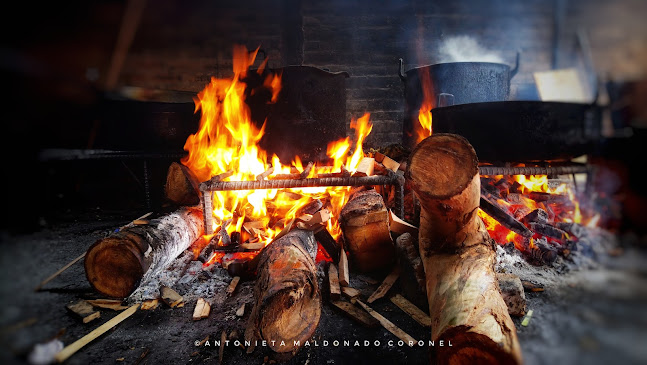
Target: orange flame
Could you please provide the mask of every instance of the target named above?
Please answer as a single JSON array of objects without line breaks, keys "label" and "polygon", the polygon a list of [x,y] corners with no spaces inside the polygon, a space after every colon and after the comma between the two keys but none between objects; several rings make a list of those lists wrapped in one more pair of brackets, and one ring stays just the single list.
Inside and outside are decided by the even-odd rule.
[{"label": "orange flame", "polygon": [[[232,181],[254,181],[258,175],[272,167],[273,171],[268,178],[280,174],[290,173],[295,169],[303,172],[303,164],[297,155],[289,166],[283,165],[276,155],[272,156],[269,164],[267,153],[257,146],[264,134],[265,123],[260,128],[251,119],[251,112],[245,101],[246,84],[242,81],[255,59],[257,50],[249,53],[245,47],[236,46],[233,53],[233,77],[224,79],[212,78],[210,83],[195,98],[196,112],[202,111],[199,129],[196,133],[188,137],[184,147],[188,154],[182,161],[202,182],[214,176],[231,170],[234,174],[228,178]],[[260,190],[218,191],[213,192],[214,233],[228,220],[227,232],[240,231],[246,221],[261,221],[265,228],[254,231],[252,236],[267,245],[283,229],[284,223],[294,219],[298,210],[313,199],[319,198],[329,203],[328,208],[333,218],[327,224],[331,234],[337,239],[341,232],[337,218],[348,197],[349,187],[315,187],[288,189],[300,195],[279,194],[279,190],[274,189]],[[313,166],[309,178],[318,173],[338,171],[343,164],[350,172],[354,171],[364,155],[362,144],[372,127],[367,113],[360,118],[351,122],[351,128],[355,129],[355,151],[350,157],[351,144],[348,138],[329,144],[327,154],[334,162],[332,167],[326,168]],[[272,92],[272,102],[277,101],[281,87],[281,75],[269,75],[262,85]],[[211,262],[222,259],[222,255],[213,255]]]},{"label": "orange flame", "polygon": [[[546,210],[546,206],[527,197],[524,195],[532,192],[536,192],[566,195],[573,204],[572,209],[558,205],[553,208],[555,213],[554,222],[563,222],[580,223],[585,224],[590,227],[596,225],[600,215],[585,219],[580,209],[580,205],[574,191],[570,185],[563,183],[555,187],[550,187],[548,183],[548,175],[516,175],[511,177],[497,176],[489,176],[498,182],[502,179],[507,179],[511,182],[515,181],[519,183],[521,196],[519,196],[520,202],[512,204],[508,201],[502,200],[497,201],[501,207],[507,208],[508,212],[514,216],[517,210],[527,208],[525,211],[526,214],[535,209],[540,208]],[[513,242],[516,248],[523,251],[533,247],[534,243],[533,239],[527,240],[522,236],[504,227],[497,221],[481,210],[479,210],[478,215],[483,221],[491,237],[500,244],[504,244],[508,242]]]},{"label": "orange flame", "polygon": [[426,67],[421,70],[421,82],[423,94],[423,100],[419,111],[418,120],[419,124],[415,126],[414,130],[416,134],[418,143],[432,134],[432,116],[431,111],[435,106],[433,87],[429,71]]}]

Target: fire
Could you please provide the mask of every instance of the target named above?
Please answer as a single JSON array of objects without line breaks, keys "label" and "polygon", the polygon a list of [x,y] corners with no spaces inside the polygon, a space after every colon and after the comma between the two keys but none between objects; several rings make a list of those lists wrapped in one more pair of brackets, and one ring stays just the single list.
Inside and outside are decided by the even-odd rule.
[{"label": "fire", "polygon": [[434,93],[429,70],[425,68],[421,72],[421,82],[423,94],[423,100],[419,112],[418,120],[420,124],[416,125],[415,131],[417,138],[417,144],[432,134],[432,116],[431,111],[435,106]]},{"label": "fire", "polygon": [[[505,208],[509,214],[519,220],[524,216],[534,210],[540,208],[548,212],[550,223],[576,223],[586,225],[590,227],[596,225],[598,217],[585,218],[581,211],[578,199],[571,185],[562,182],[556,186],[550,186],[548,175],[516,175],[507,177],[501,176],[483,176],[482,183],[492,186],[505,186],[501,189],[504,196],[508,196],[508,200],[500,199],[496,200],[499,206]],[[514,243],[515,247],[521,251],[527,251],[535,248],[535,239],[542,235],[536,234],[528,239],[508,229],[480,209],[477,213],[484,223],[490,235],[497,243],[504,244],[510,242]],[[542,193],[553,194],[550,196],[564,198],[563,202],[551,203],[547,201],[540,201],[532,199],[534,193]],[[512,189],[507,188],[515,184],[515,199],[510,199]],[[561,245],[563,243],[548,237],[548,241]]]},{"label": "fire", "polygon": [[[244,46],[234,47],[233,57],[233,77],[222,79],[212,78],[210,83],[195,97],[196,112],[201,111],[200,129],[188,138],[183,148],[189,153],[182,161],[202,182],[224,172],[233,171],[229,181],[255,181],[257,176],[273,167],[269,179],[279,174],[288,174],[296,170],[300,172],[304,169],[302,161],[297,157],[288,165],[284,165],[275,154],[269,158],[266,152],[257,146],[264,134],[265,123],[260,127],[251,118],[251,112],[245,101],[246,83],[243,81],[255,59],[258,49],[250,53]],[[218,232],[225,225],[228,233],[241,232],[243,239],[253,239],[268,244],[280,233],[286,223],[295,217],[300,208],[315,199],[325,201],[332,217],[327,223],[331,235],[336,239],[341,233],[337,218],[348,197],[349,187],[315,187],[278,190],[268,189],[213,192],[213,202],[214,232]],[[364,155],[362,146],[365,138],[371,132],[372,124],[369,120],[370,115],[366,113],[356,120],[352,120],[350,127],[355,130],[354,151],[349,155],[353,143],[347,138],[329,144],[327,154],[333,162],[332,166],[314,166],[308,177],[312,177],[319,173],[339,171],[342,165],[352,173]],[[267,77],[262,86],[272,92],[272,103],[277,100],[281,87],[281,75],[274,74]],[[245,222],[261,222],[265,228],[255,230],[253,237],[242,229]],[[214,255],[210,262],[221,259],[223,255]],[[294,194],[282,194],[287,191]]]}]

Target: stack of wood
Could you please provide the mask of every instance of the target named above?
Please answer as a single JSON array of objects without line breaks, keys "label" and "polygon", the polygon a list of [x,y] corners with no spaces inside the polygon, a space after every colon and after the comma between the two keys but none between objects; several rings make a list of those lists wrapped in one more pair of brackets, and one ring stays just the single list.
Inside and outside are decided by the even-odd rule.
[{"label": "stack of wood", "polygon": [[425,272],[429,311],[432,322],[431,340],[451,341],[452,347],[432,347],[432,362],[439,364],[470,364],[475,363],[502,364],[520,364],[522,360],[516,330],[500,292],[494,268],[496,256],[495,245],[477,214],[480,200],[480,182],[477,156],[473,148],[465,138],[451,134],[434,134],[418,144],[410,156],[406,174],[421,205],[419,233],[419,248]]}]

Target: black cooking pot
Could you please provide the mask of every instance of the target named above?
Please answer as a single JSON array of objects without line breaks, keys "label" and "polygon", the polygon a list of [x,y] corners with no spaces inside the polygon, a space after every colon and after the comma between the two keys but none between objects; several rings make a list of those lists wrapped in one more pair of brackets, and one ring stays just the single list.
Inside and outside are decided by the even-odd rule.
[{"label": "black cooking pot", "polygon": [[[326,160],[327,143],[346,137],[348,121],[346,117],[346,80],[350,75],[346,72],[333,72],[315,67],[295,65],[263,70],[260,74],[255,70],[242,79],[248,85],[246,102],[250,107],[253,120],[259,123],[265,122],[265,134],[258,144],[271,155],[275,154],[280,158],[282,163],[289,163],[297,155],[305,162]],[[276,101],[271,103],[271,92],[261,87],[269,74],[281,74],[281,90]]]},{"label": "black cooking pot", "polygon": [[602,140],[602,108],[596,104],[557,102],[527,101],[499,101],[456,105],[431,109],[434,133],[454,133],[464,136],[473,145],[480,161],[487,162],[512,162],[569,160],[582,155],[594,152]]},{"label": "black cooking pot", "polygon": [[403,125],[405,145],[412,147],[415,143],[413,132],[415,126],[418,122],[418,113],[424,99],[423,84],[429,83],[432,95],[432,107],[438,106],[438,101],[441,94],[450,95],[452,99],[451,105],[483,102],[502,101],[508,100],[510,93],[510,80],[517,72],[519,68],[520,53],[518,51],[514,68],[502,63],[480,62],[455,62],[441,63],[414,68],[404,73],[403,59],[399,59],[399,75],[405,86],[404,91],[406,103],[405,119]]}]

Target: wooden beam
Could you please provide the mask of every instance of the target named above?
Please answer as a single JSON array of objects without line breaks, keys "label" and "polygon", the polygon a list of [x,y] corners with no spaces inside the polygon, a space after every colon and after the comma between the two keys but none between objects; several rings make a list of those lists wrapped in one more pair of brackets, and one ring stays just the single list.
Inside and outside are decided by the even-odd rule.
[{"label": "wooden beam", "polygon": [[410,316],[423,327],[431,327],[431,318],[424,312],[419,308],[405,298],[399,294],[397,294],[389,299],[397,306]]},{"label": "wooden beam", "polygon": [[351,303],[339,300],[334,300],[330,302],[333,306],[337,308],[342,312],[348,317],[353,320],[367,327],[376,327],[380,324],[377,320],[365,312],[359,309],[352,304]]},{"label": "wooden beam", "polygon": [[398,327],[390,321],[364,303],[360,300],[356,301],[374,318],[379,321],[382,326],[386,329],[404,342],[411,347],[418,343],[418,341]]},{"label": "wooden beam", "polygon": [[386,277],[377,289],[370,296],[367,301],[368,303],[372,303],[376,300],[382,298],[388,292],[395,282],[399,277],[400,273],[400,268],[396,265],[392,270],[390,274]]}]

